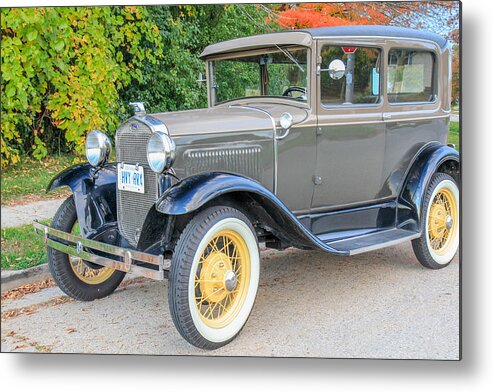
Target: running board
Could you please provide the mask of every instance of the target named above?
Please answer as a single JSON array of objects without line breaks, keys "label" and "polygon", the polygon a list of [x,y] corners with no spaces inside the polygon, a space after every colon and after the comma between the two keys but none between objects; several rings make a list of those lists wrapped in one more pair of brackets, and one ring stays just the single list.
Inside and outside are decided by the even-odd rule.
[{"label": "running board", "polygon": [[419,238],[421,234],[417,232],[401,229],[394,228],[389,230],[381,231],[354,237],[323,242],[328,246],[340,252],[345,253],[350,255],[354,255],[375,250]]}]

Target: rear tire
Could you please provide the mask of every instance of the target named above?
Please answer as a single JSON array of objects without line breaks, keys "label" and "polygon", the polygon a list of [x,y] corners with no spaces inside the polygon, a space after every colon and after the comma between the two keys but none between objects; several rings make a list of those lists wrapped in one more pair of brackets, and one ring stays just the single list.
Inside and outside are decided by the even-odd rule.
[{"label": "rear tire", "polygon": [[187,224],[178,241],[173,255],[169,277],[168,300],[173,321],[178,331],[188,342],[197,347],[205,349],[216,349],[229,343],[243,328],[253,308],[259,281],[259,248],[255,231],[249,220],[239,211],[230,207],[219,206],[206,209],[198,214]]},{"label": "rear tire", "polygon": [[459,190],[455,181],[450,175],[443,173],[435,173],[432,178],[424,196],[424,203],[421,222],[421,237],[412,241],[413,250],[417,258],[422,265],[431,269],[438,269],[443,268],[451,262],[457,252],[459,245]]},{"label": "rear tire", "polygon": [[[51,274],[53,278],[62,291],[71,297],[81,301],[90,301],[108,296],[117,288],[125,276],[125,273],[117,270],[86,263],[82,260],[75,258],[57,250],[48,247],[47,252],[48,263]],[[76,227],[77,221],[77,214],[73,196],[69,196],[64,202],[57,211],[53,220],[52,227],[58,230],[70,233]]]}]

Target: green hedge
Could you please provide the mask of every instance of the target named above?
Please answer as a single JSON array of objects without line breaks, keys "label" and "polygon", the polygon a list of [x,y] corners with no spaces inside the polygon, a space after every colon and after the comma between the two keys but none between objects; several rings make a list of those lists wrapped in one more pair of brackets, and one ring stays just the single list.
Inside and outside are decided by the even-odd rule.
[{"label": "green hedge", "polygon": [[1,10],[2,58],[2,125],[1,148],[2,166],[17,162],[23,154],[40,159],[53,152],[72,152],[82,155],[85,135],[91,129],[100,129],[112,135],[121,120],[129,115],[128,101],[143,100],[150,111],[164,111],[197,108],[207,105],[205,87],[200,88],[196,82],[199,72],[204,72],[203,65],[198,56],[204,47],[210,43],[245,35],[266,32],[265,15],[256,5],[211,5],[124,7],[76,7],[14,8]]},{"label": "green hedge", "polygon": [[114,130],[118,121],[118,106],[119,91],[133,80],[143,79],[139,68],[146,62],[155,63],[162,54],[162,41],[157,27],[148,20],[147,9],[140,7],[52,7],[48,8],[22,8],[2,9],[2,90],[2,128],[1,151],[4,165],[18,161],[21,154],[31,153],[36,158],[43,158],[63,134],[63,142],[72,150],[80,152],[83,148],[84,137],[88,129]]}]

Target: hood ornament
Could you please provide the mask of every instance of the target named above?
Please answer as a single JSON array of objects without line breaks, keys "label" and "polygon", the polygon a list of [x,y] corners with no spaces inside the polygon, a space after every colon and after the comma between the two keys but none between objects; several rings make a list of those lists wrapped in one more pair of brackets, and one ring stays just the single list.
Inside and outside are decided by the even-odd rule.
[{"label": "hood ornament", "polygon": [[144,102],[130,102],[129,105],[134,109],[135,115],[142,115],[146,114]]}]

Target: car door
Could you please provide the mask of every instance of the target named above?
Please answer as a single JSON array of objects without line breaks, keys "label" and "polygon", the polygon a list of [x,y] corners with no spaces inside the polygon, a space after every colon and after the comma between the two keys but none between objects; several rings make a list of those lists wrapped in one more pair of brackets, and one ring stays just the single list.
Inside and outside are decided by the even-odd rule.
[{"label": "car door", "polygon": [[[290,113],[293,117],[294,124],[288,131],[278,130],[275,144],[277,151],[277,181],[276,194],[285,205],[296,215],[301,215],[308,214],[310,210],[314,185],[312,181],[312,176],[316,163],[316,115],[308,109],[295,108],[294,106],[285,106],[284,108],[278,107],[275,115],[278,119],[283,112]],[[307,223],[302,218],[302,223]]]},{"label": "car door", "polygon": [[[384,185],[381,194],[396,197],[401,188],[410,165],[421,150],[431,143],[446,144],[446,133],[449,123],[448,113],[442,110],[440,103],[439,79],[443,79],[441,84],[446,85],[448,81],[448,73],[447,64],[439,64],[438,50],[435,44],[429,43],[413,43],[388,40],[388,48],[386,74],[386,105],[384,109],[384,117],[386,129],[386,155],[383,170],[383,176]],[[441,73],[437,72],[440,66],[444,67]]]},{"label": "car door", "polygon": [[[383,56],[382,48],[375,46],[351,46],[341,43],[320,41],[318,44],[319,62],[317,84],[317,111],[318,121],[317,134],[316,169],[313,179],[315,186],[312,202],[312,212],[337,209],[355,205],[372,203],[378,200],[382,184],[382,170],[385,151],[385,129],[382,119],[382,91],[380,74]],[[329,71],[329,64],[336,66],[342,62],[345,68],[343,72]]]}]

